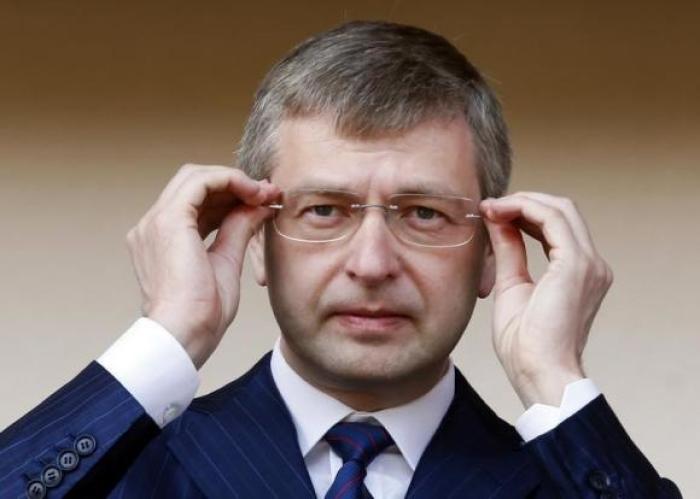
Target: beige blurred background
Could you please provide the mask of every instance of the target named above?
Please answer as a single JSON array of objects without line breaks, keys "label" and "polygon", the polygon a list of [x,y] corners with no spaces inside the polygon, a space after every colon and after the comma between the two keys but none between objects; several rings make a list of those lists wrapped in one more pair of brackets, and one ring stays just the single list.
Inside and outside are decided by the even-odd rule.
[{"label": "beige blurred background", "polygon": [[[700,437],[698,286],[700,280],[698,223],[700,175],[700,10],[695,2],[450,2],[435,0],[256,2],[0,2],[0,343],[0,430],[18,418],[94,359],[139,316],[139,293],[123,239],[177,169],[184,162],[229,164],[257,83],[271,63],[306,36],[350,19],[379,18],[420,25],[445,35],[488,75],[503,100],[516,150],[513,189],[539,190],[574,197],[586,216],[598,246],[615,271],[616,279],[594,326],[586,356],[588,373],[605,393],[632,437],[661,473],[676,480],[686,497],[700,497],[699,459]],[[246,271],[240,314],[217,352],[202,370],[202,394],[241,374],[270,347],[278,333],[264,293]],[[511,423],[523,411],[490,349],[490,300],[482,303],[453,357],[482,395]],[[532,264],[541,271],[544,261],[533,244]]]}]

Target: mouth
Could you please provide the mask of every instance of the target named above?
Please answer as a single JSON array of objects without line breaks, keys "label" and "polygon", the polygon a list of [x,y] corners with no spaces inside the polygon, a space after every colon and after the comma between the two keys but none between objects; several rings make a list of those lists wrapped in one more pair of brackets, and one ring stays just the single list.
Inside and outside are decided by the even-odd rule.
[{"label": "mouth", "polygon": [[401,311],[381,308],[349,308],[334,311],[331,315],[331,318],[341,325],[344,330],[354,335],[365,336],[374,336],[395,333],[410,322],[411,317]]}]

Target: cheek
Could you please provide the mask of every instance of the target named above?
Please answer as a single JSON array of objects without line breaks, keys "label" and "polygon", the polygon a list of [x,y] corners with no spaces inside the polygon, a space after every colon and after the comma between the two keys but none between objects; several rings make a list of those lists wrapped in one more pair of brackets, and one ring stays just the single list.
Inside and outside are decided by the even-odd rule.
[{"label": "cheek", "polygon": [[426,318],[433,323],[431,327],[458,327],[470,317],[477,296],[482,261],[474,251],[451,254],[444,254],[428,262],[424,261],[418,269],[415,279],[426,303],[431,311]]},{"label": "cheek", "polygon": [[331,275],[328,259],[311,245],[302,245],[282,240],[274,235],[268,235],[265,255],[269,292],[272,305],[276,314],[281,312],[288,316],[293,315],[308,316],[314,311]]}]

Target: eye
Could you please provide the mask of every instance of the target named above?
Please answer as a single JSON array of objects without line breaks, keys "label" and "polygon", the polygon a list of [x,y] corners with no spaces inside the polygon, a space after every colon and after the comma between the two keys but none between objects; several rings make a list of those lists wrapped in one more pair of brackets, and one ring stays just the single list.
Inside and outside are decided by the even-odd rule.
[{"label": "eye", "polygon": [[314,215],[321,217],[328,217],[334,214],[334,212],[337,208],[332,205],[327,204],[325,205],[313,205],[306,209]]},{"label": "eye", "polygon": [[431,220],[439,215],[436,210],[426,207],[422,206],[416,206],[414,210],[416,217],[422,220]]},{"label": "eye", "polygon": [[418,221],[422,222],[435,221],[447,218],[444,214],[438,210],[430,207],[418,205],[408,207],[405,211],[405,217]]},{"label": "eye", "polygon": [[310,221],[312,220],[319,221],[326,221],[343,219],[349,217],[349,209],[341,203],[322,203],[316,204],[310,203],[299,210],[299,216]]},{"label": "eye", "polygon": [[296,222],[309,230],[318,229],[328,229],[341,226],[346,223],[352,218],[349,212],[342,204],[323,202],[309,203],[300,211]]}]

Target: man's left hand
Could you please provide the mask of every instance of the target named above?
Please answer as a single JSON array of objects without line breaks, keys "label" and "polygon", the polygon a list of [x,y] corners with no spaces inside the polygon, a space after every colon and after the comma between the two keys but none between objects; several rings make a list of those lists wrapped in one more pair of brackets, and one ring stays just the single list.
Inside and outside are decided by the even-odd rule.
[{"label": "man's left hand", "polygon": [[[485,199],[480,206],[493,248],[496,264],[493,342],[497,355],[518,395],[526,408],[535,403],[559,406],[564,388],[569,383],[584,377],[581,358],[594,317],[612,281],[612,270],[596,251],[585,223],[573,202],[568,199],[540,193],[520,192],[497,199]],[[549,261],[544,275],[535,283],[528,270],[526,252],[522,231],[540,241]]]}]

